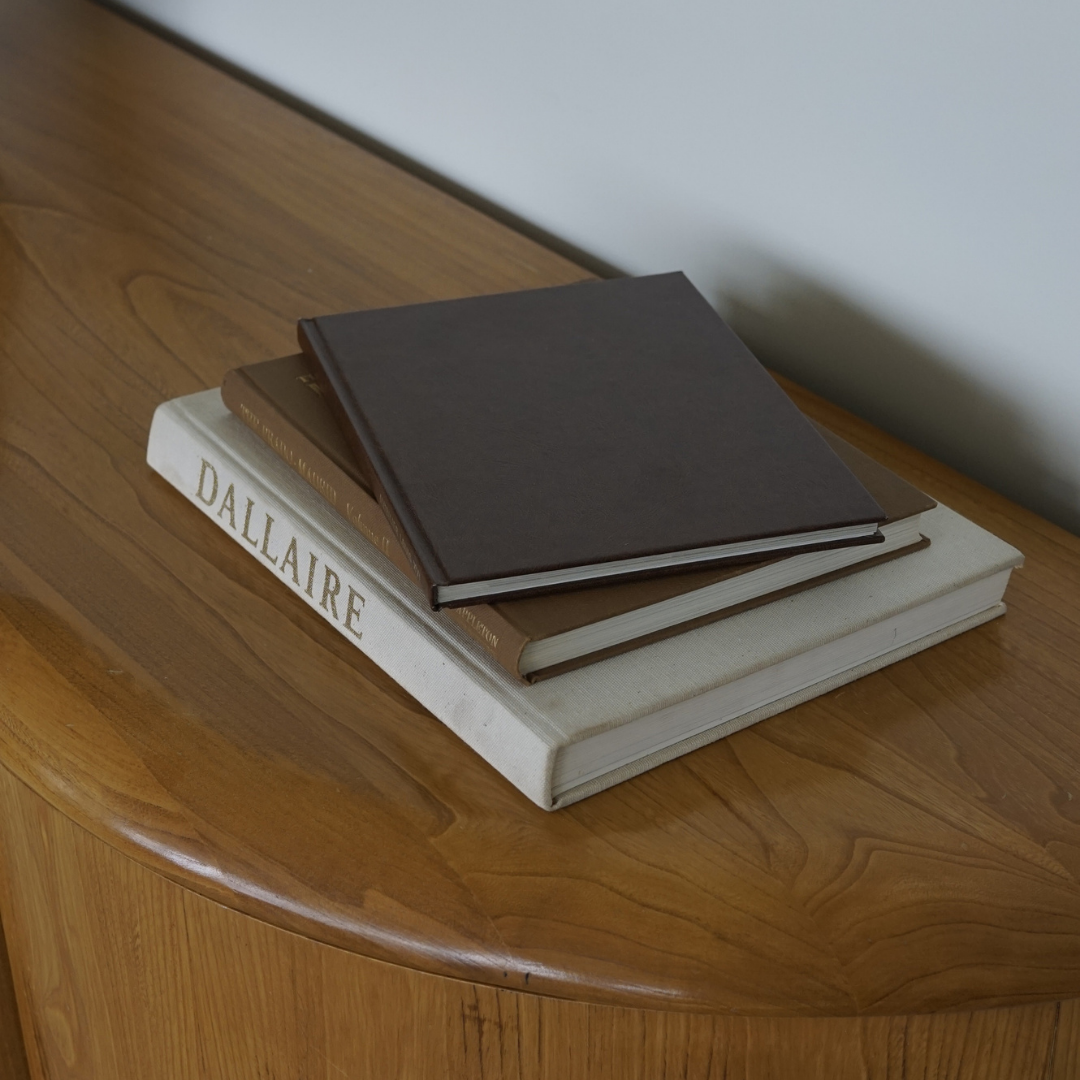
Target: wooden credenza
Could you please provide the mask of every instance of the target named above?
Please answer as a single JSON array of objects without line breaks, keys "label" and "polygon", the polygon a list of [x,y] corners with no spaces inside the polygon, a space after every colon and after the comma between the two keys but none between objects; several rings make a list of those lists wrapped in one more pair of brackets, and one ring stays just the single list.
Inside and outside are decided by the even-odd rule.
[{"label": "wooden credenza", "polygon": [[1070,1078],[1080,1067],[1080,541],[809,394],[789,388],[805,411],[1027,553],[1004,618],[554,815],[536,809],[145,467],[148,421],[160,400],[218,384],[228,367],[292,351],[297,316],[582,280],[587,271],[106,10],[80,0],[7,0],[0,12],[0,905],[12,979],[0,969],[0,1066],[11,1076],[90,1079],[395,1077],[574,1078]]}]

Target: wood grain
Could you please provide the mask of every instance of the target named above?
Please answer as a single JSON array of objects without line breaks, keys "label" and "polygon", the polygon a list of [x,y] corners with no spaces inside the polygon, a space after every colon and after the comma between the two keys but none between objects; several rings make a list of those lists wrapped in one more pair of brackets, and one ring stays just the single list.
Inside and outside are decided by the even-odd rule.
[{"label": "wood grain", "polygon": [[1080,1075],[1080,1001],[1075,999],[1060,1003],[1057,1026],[1052,1055],[1052,1070],[1048,1075],[1048,1080],[1073,1080]]},{"label": "wood grain", "polygon": [[[1080,541],[797,388],[791,392],[809,414],[1027,553],[1004,618],[554,815],[538,811],[147,469],[143,457],[151,412],[162,399],[218,384],[227,367],[289,352],[298,315],[576,281],[584,271],[102,9],[76,0],[9,0],[0,10],[0,763],[46,801],[137,866],[247,916],[345,952],[476,985],[477,1000],[507,987],[582,1004],[661,1010],[675,1031],[685,1015],[867,1018],[1038,1004],[1080,995]],[[158,913],[147,926],[168,939],[173,925]],[[978,1016],[964,1030],[983,1047]],[[18,976],[23,951],[8,933]],[[873,1061],[895,1049],[884,1035]]]},{"label": "wood grain", "polygon": [[470,1078],[528,1080],[720,1080],[915,1080],[1045,1080],[1055,1042],[1057,1006],[1050,1004],[934,1016],[814,1019],[733,1017],[596,1005],[471,984],[375,961],[271,927],[170,883],[91,836],[0,768],[0,803],[11,887],[5,908],[29,954],[22,959],[32,978],[33,1028],[41,1064],[36,1074],[58,1080],[132,1080],[265,1078]]},{"label": "wood grain", "polygon": [[0,1077],[4,1080],[26,1080],[29,1076],[15,991],[9,961],[5,937],[0,927]]}]

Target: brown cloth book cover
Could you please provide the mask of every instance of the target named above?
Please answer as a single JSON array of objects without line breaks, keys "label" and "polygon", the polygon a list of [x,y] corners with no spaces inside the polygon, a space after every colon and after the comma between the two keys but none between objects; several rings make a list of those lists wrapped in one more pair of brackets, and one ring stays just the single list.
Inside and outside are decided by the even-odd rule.
[{"label": "brown cloth book cover", "polygon": [[[334,506],[364,536],[419,585],[421,581],[394,535],[306,360],[298,355],[251,365],[228,372],[221,391],[225,404]],[[489,604],[445,609],[445,614],[459,624],[516,677],[534,681],[602,658],[778,598],[781,593],[771,593],[750,601],[526,675],[520,671],[519,660],[526,645],[716,584],[788,556],[777,556],[759,563],[724,567]],[[818,430],[884,508],[887,524],[920,514],[936,505],[933,500],[826,429]],[[926,541],[784,589],[783,596],[920,548]]]},{"label": "brown cloth book cover", "polygon": [[775,552],[871,541],[884,513],[869,493],[683,274],[672,273],[301,319],[297,332],[396,533],[411,554],[436,606],[583,584],[582,578],[646,576],[670,567],[630,564],[689,552],[701,567],[734,556],[760,558],[762,542]]}]

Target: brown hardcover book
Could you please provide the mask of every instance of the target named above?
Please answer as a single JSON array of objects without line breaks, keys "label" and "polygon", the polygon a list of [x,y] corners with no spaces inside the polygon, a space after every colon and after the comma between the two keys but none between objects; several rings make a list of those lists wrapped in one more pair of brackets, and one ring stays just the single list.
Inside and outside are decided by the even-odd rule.
[{"label": "brown hardcover book", "polygon": [[881,507],[683,274],[679,273],[587,283],[299,320],[298,336],[401,544],[409,549],[435,608],[646,577],[784,552],[880,542]]},{"label": "brown hardcover book", "polygon": [[[728,615],[925,546],[918,532],[918,515],[934,506],[934,501],[824,428],[819,431],[881,505],[887,516],[882,528],[887,540],[882,547],[829,552],[816,556],[778,556],[762,561],[496,603],[444,609],[445,616],[458,623],[515,676],[532,682]],[[418,586],[424,580],[393,532],[303,356],[292,356],[229,371],[221,390],[224,403]],[[813,565],[801,567],[802,579],[769,587],[770,580],[752,582],[753,576],[791,568],[791,559],[851,559],[850,564],[813,573]],[[723,588],[746,584],[742,593],[755,593],[741,598],[723,595]]]}]

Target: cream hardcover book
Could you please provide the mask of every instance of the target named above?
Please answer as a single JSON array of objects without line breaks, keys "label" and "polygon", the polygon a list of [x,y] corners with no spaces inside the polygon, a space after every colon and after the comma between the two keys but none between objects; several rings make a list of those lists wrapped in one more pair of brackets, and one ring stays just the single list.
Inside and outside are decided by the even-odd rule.
[{"label": "cream hardcover book", "polygon": [[433,611],[418,588],[224,406],[216,389],[165,402],[154,413],[147,462],[215,524],[242,545],[273,575],[332,624],[530,799],[547,810],[562,807],[1000,615],[1009,574],[1023,561],[1019,551],[942,505],[922,515],[922,531],[932,542],[923,550],[533,685],[517,681],[444,613]]}]

